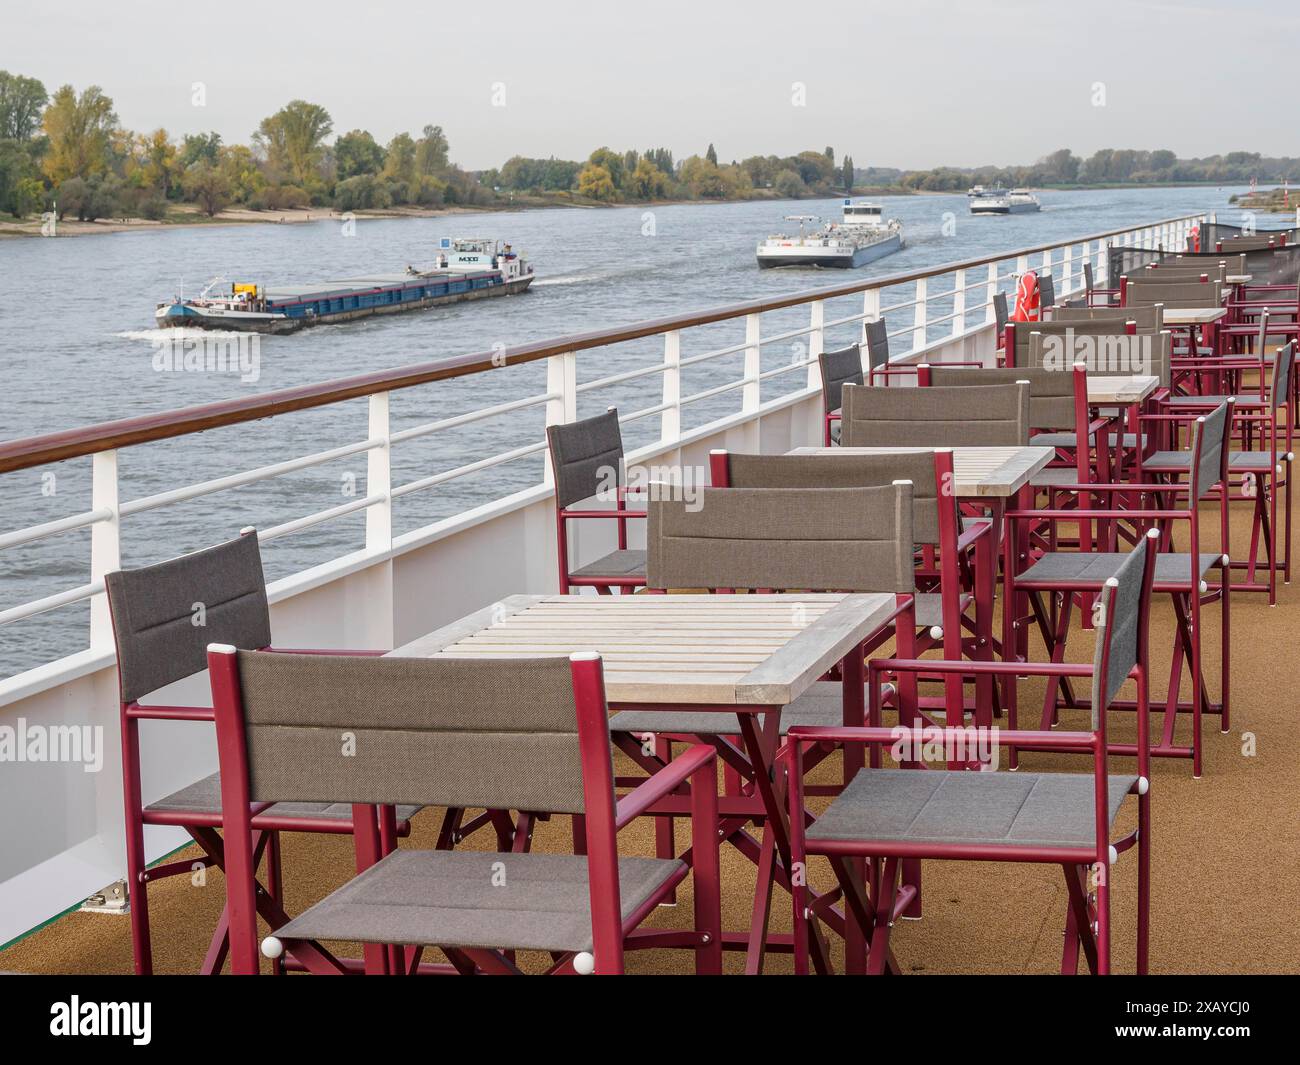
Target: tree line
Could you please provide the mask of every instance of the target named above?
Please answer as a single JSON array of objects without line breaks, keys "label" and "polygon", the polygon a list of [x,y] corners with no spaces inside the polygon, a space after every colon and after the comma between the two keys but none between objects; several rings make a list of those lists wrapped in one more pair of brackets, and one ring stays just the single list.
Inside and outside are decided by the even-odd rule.
[{"label": "tree line", "polygon": [[336,134],[330,114],[322,105],[295,99],[261,121],[247,144],[226,144],[216,131],[174,137],[162,128],[140,134],[121,127],[113,102],[98,85],[78,90],[66,84],[50,95],[40,80],[0,70],[0,212],[20,218],[48,210],[85,221],[119,216],[164,220],[173,204],[193,204],[210,217],[231,206],[264,211],[316,206],[346,211],[404,206],[490,206],[523,195],[610,203],[670,200],[826,197],[864,186],[902,191],[960,191],[975,183],[1035,186],[1073,184],[1278,181],[1300,177],[1298,161],[1239,151],[1203,159],[1180,159],[1170,150],[1104,149],[1085,159],[1063,148],[1026,167],[937,168],[923,171],[857,167],[849,155],[837,160],[834,148],[721,162],[714,146],[678,161],[667,148],[617,151],[603,145],[584,160],[512,157],[498,168],[470,172],[450,161],[450,144],[441,126],[429,123],[416,135],[404,131],[383,144],[362,128]]}]

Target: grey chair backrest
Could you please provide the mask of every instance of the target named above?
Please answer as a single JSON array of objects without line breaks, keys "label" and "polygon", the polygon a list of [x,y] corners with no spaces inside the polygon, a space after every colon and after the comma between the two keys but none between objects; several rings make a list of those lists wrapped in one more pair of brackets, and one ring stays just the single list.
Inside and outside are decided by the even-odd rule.
[{"label": "grey chair backrest", "polygon": [[1133,666],[1138,663],[1141,652],[1141,625],[1144,593],[1149,594],[1147,576],[1148,548],[1144,537],[1126,556],[1111,578],[1115,583],[1113,602],[1098,620],[1095,646],[1091,698],[1092,729],[1100,728],[1103,713],[1124,685]]},{"label": "grey chair backrest", "polygon": [[1245,254],[1185,254],[1171,260],[1163,260],[1161,268],[1171,265],[1194,268],[1200,268],[1207,265],[1216,267],[1220,265],[1224,266],[1226,274],[1239,275],[1247,273]]},{"label": "grey chair backrest", "polygon": [[917,544],[940,544],[939,505],[950,507],[956,528],[957,498],[952,492],[940,497],[936,486],[934,454],[931,450],[877,454],[838,453],[818,455],[768,455],[728,454],[729,486],[734,489],[869,488],[885,487],[903,479],[912,482],[913,514],[913,537]]},{"label": "grey chair backrest", "polygon": [[214,641],[246,649],[263,648],[271,644],[269,609],[256,532],[249,532],[223,544],[146,567],[109,573],[105,579],[116,644],[121,701],[134,702],[167,685],[207,669],[206,646]]},{"label": "grey chair backrest", "polygon": [[868,352],[868,362],[871,369],[877,369],[888,364],[889,360],[889,341],[887,325],[884,319],[880,318],[875,321],[865,323],[864,329]]},{"label": "grey chair backrest", "polygon": [[244,713],[251,800],[258,801],[411,804],[570,813],[584,813],[583,777],[570,663],[566,657],[521,660],[297,655],[242,651],[238,661]]},{"label": "grey chair backrest", "polygon": [[932,447],[983,446],[1022,446],[1028,443],[1030,424],[1028,385],[1006,385],[878,389],[845,386],[841,426],[841,446],[907,446]]},{"label": "grey chair backrest", "polygon": [[1222,284],[1215,282],[1188,282],[1164,284],[1142,280],[1135,281],[1130,275],[1125,298],[1127,303],[1136,306],[1161,304],[1166,308],[1215,308],[1222,305]]},{"label": "grey chair backrest", "polygon": [[1145,375],[1158,377],[1162,387],[1169,387],[1172,349],[1172,333],[1166,330],[1156,334],[1143,333],[1133,336],[1121,333],[1079,335],[1071,346],[1061,334],[1032,333],[1024,364],[1027,368],[1049,367],[1055,369],[1083,362],[1090,376],[1122,376]]},{"label": "grey chair backrest", "polygon": [[1054,315],[1050,322],[1014,322],[1015,345],[1012,363],[1016,366],[1027,365],[1032,334],[1037,332],[1047,336],[1053,335],[1079,337],[1086,336],[1099,337],[1125,333],[1126,322],[1113,319],[1081,320],[1059,318]]},{"label": "grey chair backrest", "polygon": [[1030,430],[1072,430],[1075,426],[1073,375],[1069,363],[1063,367],[1064,372],[1046,368],[1041,364],[998,368],[972,368],[935,366],[929,369],[931,387],[972,387],[1014,384],[1019,381],[1028,381],[1030,394],[1029,421]]},{"label": "grey chair backrest", "polygon": [[1161,306],[1156,305],[1145,307],[1061,307],[1054,313],[1051,325],[1082,322],[1107,322],[1118,323],[1121,327],[1128,321],[1134,322],[1138,332],[1157,332],[1163,327]]},{"label": "grey chair backrest", "polygon": [[[555,477],[557,507],[564,508],[593,497],[599,492],[624,483],[623,449],[617,411],[611,410],[598,416],[566,424],[547,426],[547,436]],[[612,487],[609,482],[612,475],[615,483]]]},{"label": "grey chair backrest", "polygon": [[1294,364],[1296,341],[1290,341],[1275,352],[1274,357],[1270,401],[1275,408],[1285,407],[1289,401]]},{"label": "grey chair backrest", "polygon": [[685,499],[649,499],[647,576],[649,588],[714,588],[911,593],[914,589],[913,486],[901,483],[879,488],[705,489],[699,506]]},{"label": "grey chair backrest", "polygon": [[1130,281],[1152,282],[1165,284],[1198,282],[1203,278],[1210,282],[1224,283],[1228,272],[1222,264],[1217,262],[1204,265],[1193,264],[1186,266],[1173,262],[1167,261],[1152,267],[1145,268],[1130,276]]},{"label": "grey chair backrest", "polygon": [[828,414],[841,408],[841,391],[844,384],[862,385],[864,381],[861,359],[860,346],[855,344],[842,349],[822,353],[818,358],[821,374],[824,412]]},{"label": "grey chair backrest", "polygon": [[1194,486],[1197,499],[1221,480],[1223,473],[1225,440],[1231,404],[1226,402],[1221,404],[1210,413],[1198,418],[1194,424],[1191,446],[1192,457],[1198,456]]},{"label": "grey chair backrest", "polygon": [[1050,272],[1045,269],[1038,273],[1040,308],[1044,309],[1054,307],[1056,303],[1053,278]]},{"label": "grey chair backrest", "polygon": [[1083,271],[1085,286],[1085,292],[1089,294],[1093,293],[1096,287],[1092,262],[1089,260],[1084,262],[1083,267]]},{"label": "grey chair backrest", "polygon": [[994,294],[993,303],[997,334],[1000,338],[1009,319],[1007,293],[1000,291]]}]

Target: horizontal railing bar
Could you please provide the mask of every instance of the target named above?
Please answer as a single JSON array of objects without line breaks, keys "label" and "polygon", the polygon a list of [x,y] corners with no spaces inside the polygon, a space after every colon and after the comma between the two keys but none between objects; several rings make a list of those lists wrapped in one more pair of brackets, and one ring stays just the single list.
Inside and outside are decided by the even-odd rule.
[{"label": "horizontal railing bar", "polygon": [[680,401],[680,405],[684,406],[689,403],[703,400],[718,395],[741,388],[750,383],[750,379],[746,378],[738,381],[709,389],[684,397]]},{"label": "horizontal railing bar", "polygon": [[814,359],[804,359],[769,370],[761,372],[757,377],[760,382],[806,367],[817,361]]},{"label": "horizontal railing bar", "polygon": [[478,410],[430,423],[426,423],[398,431],[390,434],[390,442],[396,443],[467,424],[488,418],[538,405],[560,398],[559,393],[547,393]]},{"label": "horizontal railing bar", "polygon": [[298,519],[258,532],[259,541],[264,542],[295,533],[333,519],[361,510],[374,504],[383,502],[386,497],[382,494],[374,494]]},{"label": "horizontal railing bar", "polygon": [[471,473],[536,453],[544,451],[548,445],[543,441],[535,444],[528,445],[437,474],[413,481],[391,490],[391,496],[395,498],[464,476]]},{"label": "horizontal railing bar", "polygon": [[160,507],[286,474],[298,470],[324,464],[336,459],[367,451],[382,446],[383,440],[373,438],[361,442],[270,465],[240,474],[219,478],[123,503],[119,508],[121,516],[128,516]]},{"label": "horizontal railing bar", "polygon": [[641,409],[619,417],[619,423],[624,424],[661,413],[672,408],[674,404],[668,403],[661,403],[654,406]]},{"label": "horizontal railing bar", "polygon": [[0,625],[4,625],[64,606],[89,599],[105,591],[105,585],[101,579],[81,586],[15,607],[0,611]]},{"label": "horizontal railing bar", "polygon": [[[565,353],[591,349],[875,289],[879,289],[1064,247],[1060,241],[988,256],[817,289],[601,329],[506,348],[463,355],[197,406],[103,423],[0,443],[0,473],[16,471],[116,448],[140,444],[342,402],[348,400],[530,362]],[[1103,239],[1202,216],[1190,215],[1160,220],[1141,227],[1130,226],[1075,238],[1071,243]]]},{"label": "horizontal railing bar", "polygon": [[576,392],[581,393],[606,387],[653,374],[662,372],[670,368],[670,363],[660,363],[652,366],[613,375],[577,385]]},{"label": "horizontal railing bar", "polygon": [[0,536],[0,550],[47,537],[59,533],[88,527],[99,522],[111,519],[114,513],[108,508],[99,508],[93,510],[32,526]]}]

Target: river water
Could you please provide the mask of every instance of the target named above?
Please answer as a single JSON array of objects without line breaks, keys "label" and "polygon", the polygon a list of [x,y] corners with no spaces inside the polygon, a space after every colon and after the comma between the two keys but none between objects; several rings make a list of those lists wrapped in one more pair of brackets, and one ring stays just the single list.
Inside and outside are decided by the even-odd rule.
[{"label": "river water", "polygon": [[[351,235],[340,221],[156,229],[73,238],[0,240],[0,324],[6,380],[0,392],[0,438],[15,438],[524,342],[1054,242],[1199,211],[1235,221],[1227,196],[1241,189],[1185,188],[1041,193],[1042,213],[972,219],[963,196],[885,197],[885,214],[904,221],[907,248],[858,272],[757,269],[753,247],[791,212],[839,218],[839,200],[501,212],[418,219],[358,219]],[[527,295],[313,329],[282,337],[259,337],[257,374],[158,370],[153,305],[179,292],[194,294],[212,275],[273,285],[388,273],[432,261],[439,237],[480,235],[507,239],[533,263],[539,277]],[[251,524],[265,528],[335,506],[365,492],[365,459],[360,454],[298,473],[124,519],[123,564],[141,565],[216,542]],[[122,501],[365,439],[367,403],[363,400],[127,450],[118,456]],[[410,441],[393,451],[393,484],[398,485],[541,439],[544,409],[539,408]],[[545,364],[537,363],[396,393],[391,404],[394,430],[545,391]],[[9,549],[0,557],[0,610],[85,583],[89,578],[89,532],[80,530]],[[89,509],[90,460],[0,476],[1,532]],[[401,533],[540,480],[541,459],[535,456],[404,497],[395,503],[394,530]],[[0,677],[85,647],[88,609],[83,603],[0,628]],[[264,545],[269,580],[363,545],[365,517],[357,513]],[[663,341],[649,339],[580,355],[580,382],[658,361]],[[658,375],[583,395],[580,417],[616,404],[626,412],[659,402]],[[683,396],[740,377],[739,353],[683,370]],[[689,332],[683,339],[683,357],[741,342],[744,326],[737,322]],[[735,390],[684,411],[685,428],[739,408]],[[764,318],[766,334],[807,325],[806,308]],[[657,435],[657,417],[633,423],[624,434],[629,449]],[[765,400],[799,383],[799,372],[764,384]],[[790,361],[789,346],[764,352],[765,369]],[[834,305],[827,318],[861,310],[857,298]],[[849,326],[827,336],[828,347],[853,340]]]}]

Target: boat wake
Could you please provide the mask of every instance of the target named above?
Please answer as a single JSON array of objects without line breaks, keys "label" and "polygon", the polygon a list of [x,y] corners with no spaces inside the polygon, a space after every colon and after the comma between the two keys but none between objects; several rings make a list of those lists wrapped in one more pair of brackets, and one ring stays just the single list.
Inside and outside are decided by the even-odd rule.
[{"label": "boat wake", "polygon": [[600,280],[599,275],[572,275],[536,280],[532,283],[533,288],[552,286],[562,286]]},{"label": "boat wake", "polygon": [[204,329],[180,327],[130,330],[111,334],[118,338],[137,341],[154,342],[161,340],[179,340],[198,339],[206,337],[235,337],[257,335],[246,331]]}]

